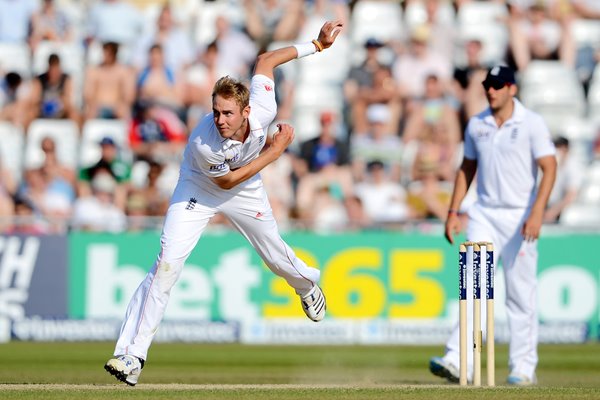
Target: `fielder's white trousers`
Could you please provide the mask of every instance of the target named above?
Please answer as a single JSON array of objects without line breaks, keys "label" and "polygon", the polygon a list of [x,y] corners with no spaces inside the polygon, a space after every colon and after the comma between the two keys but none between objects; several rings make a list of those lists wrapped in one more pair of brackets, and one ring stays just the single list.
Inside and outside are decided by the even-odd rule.
[{"label": "fielder's white trousers", "polygon": [[250,188],[234,188],[230,190],[223,190],[210,183],[198,184],[184,179],[179,181],[175,190],[166,216],[160,241],[161,250],[154,265],[134,294],[128,306],[114,353],[116,355],[130,354],[145,359],[153,338],[164,315],[169,298],[171,289],[179,277],[186,260],[196,245],[211,218],[217,213],[223,213],[256,250],[267,266],[276,274],[284,278],[297,294],[304,295],[319,281],[320,271],[305,264],[281,238],[267,197],[260,180],[255,179]]},{"label": "fielder's white trousers", "polygon": [[[525,242],[521,233],[521,229],[528,215],[528,210],[487,208],[477,203],[469,209],[469,218],[466,237],[470,241],[491,241],[494,246],[494,257],[496,266],[501,260],[505,279],[507,316],[510,336],[509,343],[509,368],[511,372],[521,374],[533,379],[538,361],[537,347],[538,343],[537,286],[537,241]],[[467,274],[467,300],[468,376],[472,379],[473,320],[472,299],[473,295],[472,268],[472,258],[469,250]],[[444,359],[459,367],[459,327],[457,323],[447,343]],[[484,277],[485,263],[482,262],[482,329],[485,333],[485,281]]]}]

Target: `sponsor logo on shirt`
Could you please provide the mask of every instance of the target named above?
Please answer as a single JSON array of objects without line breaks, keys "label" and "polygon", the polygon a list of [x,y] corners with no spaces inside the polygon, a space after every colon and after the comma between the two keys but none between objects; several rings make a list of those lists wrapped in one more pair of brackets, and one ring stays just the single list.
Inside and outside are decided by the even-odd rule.
[{"label": "sponsor logo on shirt", "polygon": [[272,86],[265,84],[264,85],[265,90],[269,92],[273,90]]},{"label": "sponsor logo on shirt", "polygon": [[260,136],[259,136],[258,140],[259,144],[263,144],[264,140],[264,135]]},{"label": "sponsor logo on shirt", "polygon": [[226,159],[226,162],[230,163],[234,163],[239,160],[240,156],[239,152],[237,155],[236,153],[233,157]]},{"label": "sponsor logo on shirt", "polygon": [[492,133],[488,130],[484,129],[480,129],[475,131],[475,138],[479,140],[483,140],[489,138],[491,134]]},{"label": "sponsor logo on shirt", "polygon": [[222,164],[215,165],[211,165],[209,168],[210,171],[218,171],[222,170],[226,167],[226,163],[220,163]]}]

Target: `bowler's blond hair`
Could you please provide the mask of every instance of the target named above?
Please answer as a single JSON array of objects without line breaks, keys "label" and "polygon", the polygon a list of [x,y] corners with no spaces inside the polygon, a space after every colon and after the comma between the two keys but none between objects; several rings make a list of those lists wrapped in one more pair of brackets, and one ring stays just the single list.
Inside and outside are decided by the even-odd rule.
[{"label": "bowler's blond hair", "polygon": [[242,110],[249,105],[249,99],[250,95],[249,90],[243,83],[229,76],[224,76],[215,83],[212,94],[212,98],[213,102],[217,95],[229,100],[233,99],[238,104]]}]

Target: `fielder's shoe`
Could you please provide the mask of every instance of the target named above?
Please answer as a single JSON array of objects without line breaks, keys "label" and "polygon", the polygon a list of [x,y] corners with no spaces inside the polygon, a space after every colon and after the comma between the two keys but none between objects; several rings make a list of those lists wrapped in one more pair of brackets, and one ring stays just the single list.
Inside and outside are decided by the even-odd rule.
[{"label": "fielder's shoe", "polygon": [[457,367],[443,359],[442,357],[434,357],[430,359],[429,368],[430,372],[437,376],[444,378],[451,382],[458,383],[460,376],[459,370]]},{"label": "fielder's shoe", "polygon": [[315,285],[307,295],[301,296],[301,301],[302,307],[304,311],[308,318],[315,322],[319,322],[324,318],[326,311],[326,300],[324,295],[322,291],[318,285]]},{"label": "fielder's shoe", "polygon": [[532,379],[522,374],[516,373],[510,373],[510,374],[507,379],[507,383],[510,385],[521,386],[528,386],[535,385],[537,382],[535,375]]},{"label": "fielder's shoe", "polygon": [[143,366],[142,361],[137,357],[130,355],[122,355],[108,360],[104,367],[107,372],[114,376],[119,380],[131,386],[135,386],[141,373]]}]

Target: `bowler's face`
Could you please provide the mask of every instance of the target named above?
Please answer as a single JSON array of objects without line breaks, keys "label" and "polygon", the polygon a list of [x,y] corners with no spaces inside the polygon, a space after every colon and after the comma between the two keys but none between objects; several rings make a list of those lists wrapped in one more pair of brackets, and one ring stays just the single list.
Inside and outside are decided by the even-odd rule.
[{"label": "bowler's face", "polygon": [[216,95],[213,100],[213,117],[215,125],[220,134],[224,138],[232,138],[237,132],[241,130],[249,114],[250,107],[248,106],[242,110],[234,99],[227,99],[219,95]]}]

